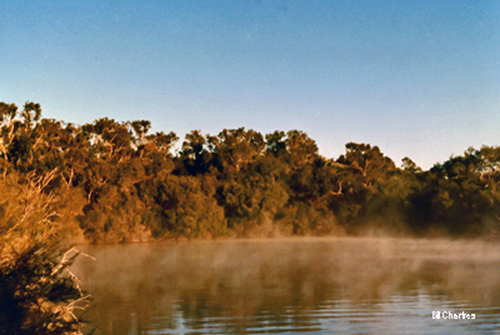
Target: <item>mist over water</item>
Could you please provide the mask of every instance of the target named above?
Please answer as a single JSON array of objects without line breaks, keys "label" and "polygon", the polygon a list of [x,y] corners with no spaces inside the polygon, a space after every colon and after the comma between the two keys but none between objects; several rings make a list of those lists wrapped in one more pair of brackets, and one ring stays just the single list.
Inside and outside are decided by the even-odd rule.
[{"label": "mist over water", "polygon": [[[500,330],[500,246],[492,242],[374,238],[291,238],[287,239],[245,240],[92,246],[85,247],[84,251],[97,258],[97,262],[81,256],[72,268],[94,298],[91,309],[82,316],[103,334],[128,334],[133,327],[147,334],[220,334],[270,333],[355,334],[363,333],[376,334],[497,334]],[[475,320],[432,320],[432,311],[443,311],[475,313]]]}]

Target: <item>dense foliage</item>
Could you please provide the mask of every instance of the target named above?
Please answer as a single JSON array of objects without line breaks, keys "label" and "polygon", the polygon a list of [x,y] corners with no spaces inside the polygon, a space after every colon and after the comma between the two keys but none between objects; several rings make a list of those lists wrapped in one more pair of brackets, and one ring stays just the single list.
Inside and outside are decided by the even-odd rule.
[{"label": "dense foliage", "polygon": [[485,147],[467,150],[462,156],[454,157],[423,172],[407,157],[400,168],[376,146],[348,142],[345,153],[336,159],[328,159],[319,155],[315,142],[302,131],[275,132],[265,135],[244,128],[223,130],[216,136],[204,135],[199,131],[188,133],[176,152],[174,145],[179,138],[173,133],[150,133],[150,121],[117,122],[106,117],[81,126],[41,117],[41,106],[28,101],[21,110],[13,104],[0,103],[0,165],[4,180],[14,175],[20,178],[45,178],[50,175],[41,191],[44,195],[66,199],[57,205],[67,218],[67,229],[91,242],[118,242],[176,238],[200,238],[242,236],[353,234],[376,232],[413,235],[496,236],[500,222],[500,147]]}]

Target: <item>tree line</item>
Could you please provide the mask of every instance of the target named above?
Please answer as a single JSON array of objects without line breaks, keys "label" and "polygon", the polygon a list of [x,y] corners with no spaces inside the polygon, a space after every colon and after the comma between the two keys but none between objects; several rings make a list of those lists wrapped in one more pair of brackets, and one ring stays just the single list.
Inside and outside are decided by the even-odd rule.
[{"label": "tree line", "polygon": [[59,209],[69,213],[68,225],[75,234],[81,233],[89,242],[117,242],[177,238],[209,238],[258,234],[306,235],[343,234],[355,235],[373,230],[382,230],[393,234],[463,236],[496,235],[500,221],[500,148],[483,146],[479,149],[470,148],[461,155],[423,171],[407,157],[399,167],[376,146],[356,143],[345,144],[346,152],[336,159],[328,159],[320,155],[315,141],[299,130],[279,131],[264,135],[256,131],[243,128],[223,130],[214,136],[195,130],[185,136],[180,149],[174,153],[174,145],[179,139],[175,133],[150,133],[151,123],[147,121],[118,122],[105,117],[81,126],[56,120],[42,118],[40,104],[28,102],[20,109],[14,104],[0,103],[0,166],[3,177],[16,175],[20,183],[37,178],[46,178],[43,193],[65,200],[59,204]]}]

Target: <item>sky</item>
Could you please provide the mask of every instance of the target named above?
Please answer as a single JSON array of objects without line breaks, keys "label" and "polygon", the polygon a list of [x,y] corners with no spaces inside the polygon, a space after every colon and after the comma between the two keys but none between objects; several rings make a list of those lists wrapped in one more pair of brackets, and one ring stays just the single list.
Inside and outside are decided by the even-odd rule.
[{"label": "sky", "polygon": [[243,127],[267,134],[275,131],[297,129],[306,132],[318,145],[320,154],[328,158],[336,158],[345,152],[347,142],[367,143],[377,146],[399,166],[405,155],[425,169],[454,155],[460,155],[469,147],[500,146],[500,1],[462,0],[438,1],[245,0],[97,1],[91,0],[71,1],[0,1],[0,100],[22,106],[26,100],[42,104],[43,117],[84,125],[104,116],[118,121],[151,120],[154,131],[175,132],[181,139],[193,129],[216,136],[221,130]]}]

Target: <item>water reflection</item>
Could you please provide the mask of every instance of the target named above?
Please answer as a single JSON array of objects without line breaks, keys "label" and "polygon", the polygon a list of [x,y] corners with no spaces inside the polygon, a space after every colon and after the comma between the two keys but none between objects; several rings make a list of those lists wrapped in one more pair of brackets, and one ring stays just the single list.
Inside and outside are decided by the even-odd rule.
[{"label": "water reflection", "polygon": [[[93,307],[84,317],[92,322],[102,334],[127,334],[135,321],[144,334],[250,334],[273,333],[352,334],[399,334],[405,332],[413,334],[462,334],[495,333],[500,330],[500,247],[492,243],[454,241],[377,239],[318,239],[258,240],[183,243],[92,246],[84,250],[97,258],[97,262],[81,258],[74,268],[94,297]],[[477,313],[477,320],[432,320],[431,313],[436,310]],[[130,316],[137,312],[136,321]]]}]

